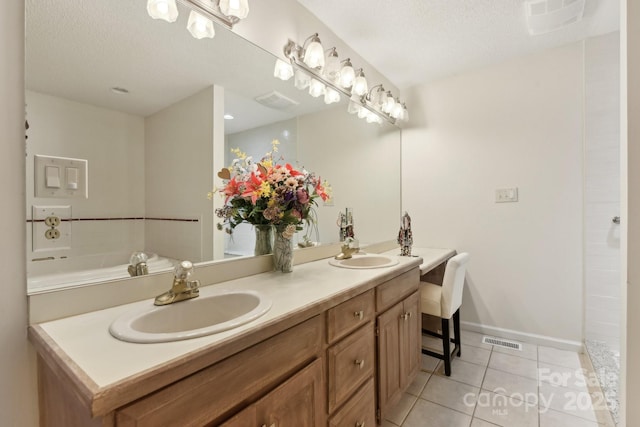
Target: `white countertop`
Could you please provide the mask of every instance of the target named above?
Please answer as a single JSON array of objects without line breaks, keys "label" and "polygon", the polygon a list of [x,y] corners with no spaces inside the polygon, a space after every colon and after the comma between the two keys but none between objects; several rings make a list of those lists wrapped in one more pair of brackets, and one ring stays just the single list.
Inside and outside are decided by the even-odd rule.
[{"label": "white countertop", "polygon": [[[39,324],[42,329],[53,341],[98,387],[103,388],[202,348],[227,342],[233,338],[281,320],[295,312],[330,299],[342,293],[371,281],[382,275],[396,270],[401,271],[417,261],[421,262],[420,268],[423,274],[456,252],[449,249],[413,248],[413,257],[400,257],[397,266],[381,269],[349,269],[332,267],[326,259],[295,266],[293,272],[287,274],[272,272],[259,274],[214,285],[200,287],[200,296],[206,296],[218,290],[256,290],[271,298],[273,305],[265,315],[238,328],[208,336],[175,342],[147,344],[128,343],[113,338],[108,331],[110,323],[123,313],[153,305],[153,299],[133,303]],[[398,250],[384,253],[390,256],[398,256]],[[179,304],[190,303],[186,301]]]}]

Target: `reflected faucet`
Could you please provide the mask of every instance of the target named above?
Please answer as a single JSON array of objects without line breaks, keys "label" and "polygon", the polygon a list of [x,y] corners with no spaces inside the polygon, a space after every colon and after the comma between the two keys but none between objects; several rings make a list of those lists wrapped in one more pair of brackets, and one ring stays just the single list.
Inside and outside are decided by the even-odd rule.
[{"label": "reflected faucet", "polygon": [[411,226],[411,218],[406,210],[401,219],[401,226],[398,235],[397,242],[401,247],[401,256],[411,256],[411,253],[413,241]]},{"label": "reflected faucet", "polygon": [[133,252],[130,258],[130,264],[128,267],[128,271],[131,277],[144,275],[148,274],[148,268],[147,264],[148,258],[147,254],[143,252]]},{"label": "reflected faucet", "polygon": [[171,289],[155,298],[154,305],[161,306],[184,300],[195,298],[199,296],[199,290],[200,282],[197,280],[188,280],[193,272],[193,265],[190,261],[184,260],[175,268],[173,284]]}]

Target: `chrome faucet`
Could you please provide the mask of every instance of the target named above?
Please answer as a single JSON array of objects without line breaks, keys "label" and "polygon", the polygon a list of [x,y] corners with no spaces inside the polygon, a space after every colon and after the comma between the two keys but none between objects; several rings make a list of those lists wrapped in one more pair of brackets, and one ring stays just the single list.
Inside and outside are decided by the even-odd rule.
[{"label": "chrome faucet", "polygon": [[128,267],[128,271],[131,277],[144,275],[148,274],[148,265],[147,267],[148,256],[143,252],[133,252],[130,258],[130,264]]},{"label": "chrome faucet", "polygon": [[194,298],[199,296],[199,290],[200,282],[197,280],[188,280],[193,272],[193,264],[189,261],[183,261],[175,268],[173,284],[170,290],[156,297],[154,304],[158,306],[167,305],[176,302]]},{"label": "chrome faucet", "polygon": [[333,257],[337,260],[348,259],[352,258],[353,254],[358,252],[359,248],[358,241],[352,237],[347,237],[341,247],[341,253]]}]

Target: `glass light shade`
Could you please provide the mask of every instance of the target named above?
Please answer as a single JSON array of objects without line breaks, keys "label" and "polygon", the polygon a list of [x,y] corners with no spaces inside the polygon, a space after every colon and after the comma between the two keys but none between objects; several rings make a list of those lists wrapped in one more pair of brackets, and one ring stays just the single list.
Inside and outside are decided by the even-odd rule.
[{"label": "glass light shade", "polygon": [[386,92],[383,98],[384,100],[381,107],[382,111],[388,114],[390,114],[393,109],[395,106],[395,100],[392,95],[391,92]]},{"label": "glass light shade", "polygon": [[344,88],[351,88],[355,79],[355,72],[349,60],[347,60],[343,66],[340,71],[340,76],[339,81],[340,85]]},{"label": "glass light shade", "polygon": [[368,112],[367,116],[366,117],[366,122],[369,123],[378,123],[379,119],[379,118],[376,114],[372,112]]},{"label": "glass light shade", "polygon": [[309,85],[309,94],[313,97],[318,97],[325,94],[325,85],[321,82],[315,79],[311,79],[311,81]]},{"label": "glass light shade", "polygon": [[318,38],[316,36],[305,50],[303,62],[311,68],[320,69],[324,67],[325,63],[324,50]]},{"label": "glass light shade", "polygon": [[361,106],[356,102],[350,99],[347,110],[349,114],[357,114],[361,110]]},{"label": "glass light shade", "polygon": [[310,84],[311,78],[309,75],[304,72],[300,70],[296,70],[294,76],[294,84],[297,89],[302,90],[306,89]]},{"label": "glass light shade", "polygon": [[187,27],[188,30],[194,38],[199,39],[208,38],[212,38],[215,36],[215,32],[212,21],[205,17],[194,11],[191,11],[189,17]]},{"label": "glass light shade", "polygon": [[368,117],[369,113],[369,111],[367,108],[361,107],[358,112],[358,117],[362,119]]},{"label": "glass light shade", "polygon": [[326,57],[323,73],[329,80],[335,81],[339,78],[340,72],[340,60],[334,47],[328,53]]},{"label": "glass light shade", "polygon": [[397,100],[396,99],[394,106],[390,112],[390,116],[397,119],[401,117],[403,110],[402,104]]},{"label": "glass light shade", "polygon": [[249,12],[248,0],[220,0],[219,7],[222,13],[228,16],[234,16],[240,19],[246,18]]},{"label": "glass light shade", "polygon": [[380,108],[381,108],[386,100],[386,93],[382,87],[379,87],[376,92],[372,95],[371,100],[372,103],[376,106]]},{"label": "glass light shade", "polygon": [[327,104],[336,103],[340,101],[341,97],[340,98],[340,93],[333,89],[329,87],[326,87],[325,91],[324,102]]},{"label": "glass light shade", "polygon": [[365,77],[363,72],[361,70],[356,77],[353,83],[353,88],[352,90],[356,95],[361,96],[365,95],[368,91],[368,85]]},{"label": "glass light shade", "polygon": [[274,72],[274,76],[284,81],[289,80],[294,75],[294,71],[292,65],[278,58],[275,65]]},{"label": "glass light shade", "polygon": [[178,16],[178,12],[175,0],[147,0],[147,11],[150,16],[154,19],[159,19],[164,20],[168,22],[175,22]]}]

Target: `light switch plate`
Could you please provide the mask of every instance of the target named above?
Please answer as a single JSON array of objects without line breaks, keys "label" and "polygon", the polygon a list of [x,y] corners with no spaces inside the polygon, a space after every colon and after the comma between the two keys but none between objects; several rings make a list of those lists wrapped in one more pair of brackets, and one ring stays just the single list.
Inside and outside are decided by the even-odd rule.
[{"label": "light switch plate", "polygon": [[495,195],[495,202],[497,203],[514,202],[518,202],[518,190],[518,187],[497,189]]},{"label": "light switch plate", "polygon": [[[71,158],[39,155],[34,155],[34,181],[35,187],[34,191],[35,197],[50,198],[88,198],[88,160]],[[57,181],[58,186],[51,186],[52,180],[50,176],[48,184],[46,173],[47,168],[54,170],[53,168],[58,168]]]}]

